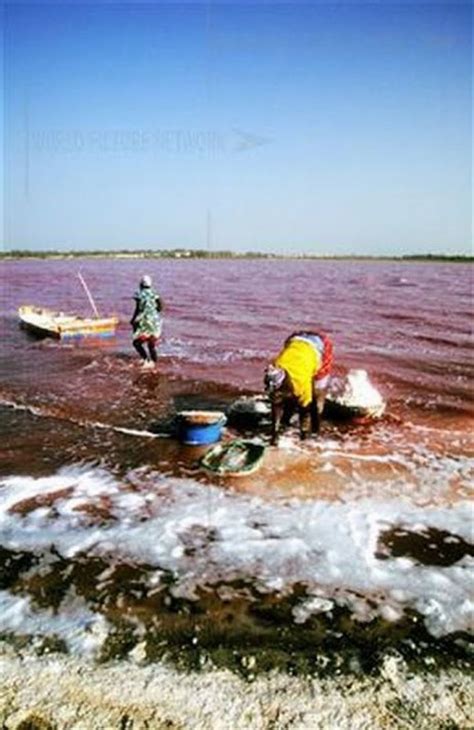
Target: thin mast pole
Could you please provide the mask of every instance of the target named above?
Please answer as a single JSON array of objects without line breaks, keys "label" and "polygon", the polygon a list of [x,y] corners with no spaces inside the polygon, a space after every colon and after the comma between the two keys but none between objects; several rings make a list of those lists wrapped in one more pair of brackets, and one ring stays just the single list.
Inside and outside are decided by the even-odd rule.
[{"label": "thin mast pole", "polygon": [[90,303],[94,312],[96,317],[99,319],[100,315],[97,308],[91,293],[80,271],[78,273],[78,277],[88,297]]}]

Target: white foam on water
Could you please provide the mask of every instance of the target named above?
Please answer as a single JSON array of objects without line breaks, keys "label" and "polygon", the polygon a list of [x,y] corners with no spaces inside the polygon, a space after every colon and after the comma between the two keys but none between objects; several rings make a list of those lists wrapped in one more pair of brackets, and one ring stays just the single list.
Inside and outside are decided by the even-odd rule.
[{"label": "white foam on water", "polygon": [[[311,614],[329,610],[330,602],[348,607],[359,620],[369,620],[376,615],[394,621],[408,608],[419,611],[427,628],[435,637],[472,628],[474,597],[472,593],[472,560],[468,555],[449,567],[423,565],[408,557],[377,558],[381,534],[395,527],[418,532],[433,528],[468,541],[472,535],[472,506],[467,500],[444,507],[420,507],[403,498],[384,501],[365,499],[349,503],[291,500],[275,502],[222,490],[189,479],[169,478],[151,471],[132,472],[122,483],[103,470],[67,468],[47,478],[11,477],[0,482],[0,543],[11,550],[41,552],[51,548],[68,559],[81,553],[130,562],[145,563],[159,570],[172,571],[178,579],[172,591],[177,595],[194,599],[197,586],[242,578],[255,582],[259,590],[289,592],[295,583],[306,583],[308,595],[295,610],[295,621],[302,622]],[[103,505],[106,496],[111,519],[96,525],[81,508],[87,505]],[[2,626],[18,629],[17,611],[6,612]],[[28,604],[17,605],[28,627],[33,615]],[[68,617],[74,624],[74,613]]]},{"label": "white foam on water", "polygon": [[229,362],[262,360],[264,363],[268,355],[265,350],[246,347],[240,347],[236,353],[235,349],[227,349],[216,341],[211,341],[209,336],[204,336],[201,343],[195,334],[196,341],[192,343],[188,340],[184,341],[177,338],[171,338],[167,339],[160,345],[159,352],[160,357],[171,358],[175,361],[182,361],[187,363],[216,365],[216,363]]},{"label": "white foam on water", "polygon": [[158,432],[141,429],[137,429],[121,426],[117,426],[99,421],[93,421],[58,415],[53,410],[48,410],[47,408],[17,403],[8,400],[0,399],[0,405],[19,411],[27,412],[33,415],[45,418],[56,418],[59,420],[65,420],[78,426],[89,428],[111,431],[135,437],[154,439],[159,438],[170,438],[170,434],[163,432]]}]

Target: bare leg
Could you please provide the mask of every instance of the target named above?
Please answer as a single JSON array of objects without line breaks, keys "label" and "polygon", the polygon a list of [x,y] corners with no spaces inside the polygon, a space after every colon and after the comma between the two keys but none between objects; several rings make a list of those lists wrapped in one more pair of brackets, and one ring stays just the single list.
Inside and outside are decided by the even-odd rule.
[{"label": "bare leg", "polygon": [[283,406],[283,412],[281,420],[281,426],[285,427],[289,426],[292,417],[294,413],[296,408],[296,404],[294,398],[289,398],[284,401]]},{"label": "bare leg", "polygon": [[311,416],[312,420],[312,429],[314,433],[318,433],[320,428],[320,424],[325,403],[326,391],[322,389],[315,388],[314,391]]},{"label": "bare leg", "polygon": [[149,355],[152,362],[155,363],[157,362],[157,356],[156,345],[154,341],[153,340],[149,340],[147,344],[148,344]]},{"label": "bare leg", "polygon": [[320,427],[320,414],[318,408],[317,403],[314,399],[311,405],[311,428],[312,432],[316,434],[319,433]]},{"label": "bare leg", "polygon": [[278,439],[278,434],[280,429],[280,425],[282,414],[282,405],[281,400],[278,395],[274,394],[271,400],[271,445],[277,445]]},{"label": "bare leg", "polygon": [[299,407],[300,438],[303,440],[311,434],[312,419],[311,418],[311,405],[304,407]]},{"label": "bare leg", "polygon": [[143,361],[147,361],[147,354],[143,344],[140,340],[133,340],[133,345],[135,349]]}]

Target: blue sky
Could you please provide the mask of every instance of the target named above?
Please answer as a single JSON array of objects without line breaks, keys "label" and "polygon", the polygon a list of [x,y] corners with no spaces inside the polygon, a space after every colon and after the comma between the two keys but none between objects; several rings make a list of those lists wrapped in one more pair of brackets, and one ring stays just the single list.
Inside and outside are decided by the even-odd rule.
[{"label": "blue sky", "polygon": [[7,3],[4,8],[4,246],[8,249],[174,248],[179,247],[329,254],[470,253],[472,232],[471,125],[471,6],[467,3],[221,3],[79,3]]}]

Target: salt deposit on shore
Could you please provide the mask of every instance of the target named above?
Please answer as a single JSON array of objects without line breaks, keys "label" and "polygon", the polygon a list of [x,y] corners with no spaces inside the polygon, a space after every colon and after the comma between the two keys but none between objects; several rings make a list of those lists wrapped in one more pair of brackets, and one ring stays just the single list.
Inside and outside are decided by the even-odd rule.
[{"label": "salt deposit on shore", "polygon": [[[296,609],[298,622],[341,605],[349,608],[359,621],[369,621],[378,616],[390,620],[400,620],[405,610],[417,610],[433,637],[471,629],[472,613],[470,540],[472,512],[467,500],[445,509],[407,505],[403,500],[383,502],[374,499],[345,504],[291,500],[280,504],[244,497],[190,480],[166,479],[154,472],[131,473],[124,484],[102,470],[82,470],[74,468],[40,480],[16,476],[2,481],[0,513],[4,549],[42,554],[52,549],[68,560],[84,555],[148,564],[153,570],[151,589],[159,585],[164,570],[175,575],[174,595],[194,601],[199,586],[247,578],[257,583],[262,592],[289,590],[296,582],[307,586],[308,598]],[[60,616],[46,617],[30,609],[27,595],[13,595],[0,591],[0,630],[35,630],[38,622],[45,634],[56,627],[70,645],[75,624],[80,634],[91,621],[90,610],[65,597],[61,609],[69,616],[65,625]],[[428,544],[438,536],[444,553],[454,545],[463,548],[440,568],[439,557],[422,565],[407,548],[395,555],[384,543],[393,532]],[[329,609],[314,604],[314,599],[329,599]],[[35,570],[42,574],[48,561],[44,558]]]},{"label": "salt deposit on shore", "polygon": [[371,382],[366,371],[361,369],[352,369],[347,374],[345,378],[332,378],[329,388],[329,396],[333,398],[338,404],[353,408],[366,409],[378,417],[382,415],[385,409],[385,403],[381,394]]},{"label": "salt deposit on shore", "polygon": [[197,673],[184,673],[163,664],[142,666],[128,662],[97,665],[62,655],[37,656],[5,646],[0,648],[0,725],[7,730],[140,730],[147,728],[175,730],[182,728],[189,730],[258,730],[291,728],[295,730],[353,730],[373,728],[462,729],[472,727],[470,709],[473,697],[473,681],[455,668],[436,674],[411,674],[401,658],[395,654],[386,656],[380,673],[375,677],[349,675],[323,679],[295,677],[276,672],[259,676],[251,683],[226,670],[208,670]]}]

